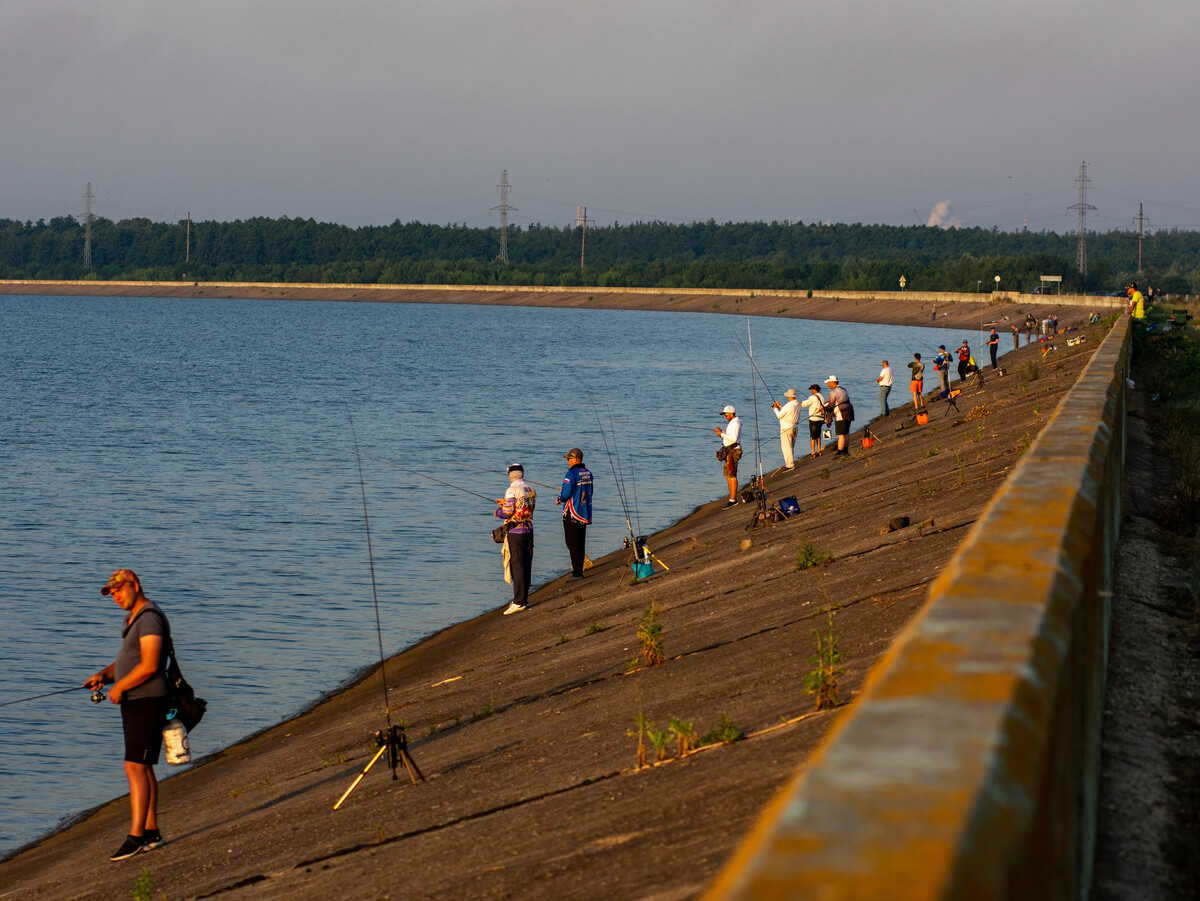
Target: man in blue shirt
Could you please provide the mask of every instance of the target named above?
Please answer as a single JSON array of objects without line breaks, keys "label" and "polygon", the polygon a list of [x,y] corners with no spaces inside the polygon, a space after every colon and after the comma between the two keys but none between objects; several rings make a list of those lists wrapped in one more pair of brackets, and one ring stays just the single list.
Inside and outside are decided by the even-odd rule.
[{"label": "man in blue shirt", "polygon": [[555,504],[563,506],[563,523],[565,542],[571,559],[572,573],[568,581],[582,580],[584,573],[586,527],[591,522],[592,511],[593,475],[583,464],[582,450],[573,447],[564,455],[569,467],[563,479],[563,486]]}]

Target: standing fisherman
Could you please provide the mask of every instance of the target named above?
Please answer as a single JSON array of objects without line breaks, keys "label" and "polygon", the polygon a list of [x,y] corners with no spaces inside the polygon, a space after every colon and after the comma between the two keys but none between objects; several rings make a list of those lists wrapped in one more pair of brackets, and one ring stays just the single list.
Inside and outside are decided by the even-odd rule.
[{"label": "standing fisherman", "polygon": [[833,414],[837,445],[836,457],[849,457],[850,453],[846,443],[854,411],[847,392],[840,384],[836,376],[830,375],[825,382],[829,388],[829,396],[825,406],[825,410]]},{"label": "standing fisherman", "polygon": [[728,484],[729,498],[725,506],[727,509],[738,504],[737,492],[738,484],[737,466],[742,450],[740,443],[741,421],[732,405],[726,405],[721,412],[727,423],[726,429],[715,427],[714,431],[722,438],[722,447],[717,453],[717,458],[723,461],[723,471]]},{"label": "standing fisherman", "polygon": [[949,368],[951,357],[944,344],[939,346],[939,351],[933,361],[935,370],[938,375],[940,386],[939,398],[945,399],[949,394]]},{"label": "standing fisherman", "polygon": [[780,431],[781,445],[785,469],[790,470],[794,469],[794,448],[800,411],[795,389],[789,389],[784,393],[788,403],[781,405],[776,401],[771,404],[780,424]]},{"label": "standing fisherman", "polygon": [[568,581],[583,579],[584,573],[586,530],[592,516],[593,475],[583,464],[582,450],[573,447],[564,456],[568,463],[568,470],[563,479],[563,486],[555,503],[564,507],[562,515],[565,541],[570,557],[573,572]]},{"label": "standing fisherman", "polygon": [[493,515],[505,521],[504,553],[506,562],[506,581],[511,581],[513,588],[513,599],[503,613],[507,615],[528,609],[528,597],[531,584],[534,540],[532,521],[536,500],[536,492],[523,478],[523,465],[514,463],[508,467],[509,486],[503,498],[495,500],[498,506]]},{"label": "standing fisherman", "polygon": [[986,343],[989,349],[991,365],[992,370],[997,369],[997,361],[999,341],[999,336],[994,326],[991,330]]},{"label": "standing fisherman", "polygon": [[95,691],[110,682],[109,699],[120,706],[124,736],[124,768],[130,789],[131,825],[129,835],[109,860],[119,861],[159,847],[164,843],[157,822],[158,787],[153,767],[158,763],[169,704],[165,647],[169,634],[169,625],[161,610],[144,595],[138,576],[131,569],[117,569],[100,590],[127,613],[122,632],[122,645],[115,661],[86,680],[82,685]]}]

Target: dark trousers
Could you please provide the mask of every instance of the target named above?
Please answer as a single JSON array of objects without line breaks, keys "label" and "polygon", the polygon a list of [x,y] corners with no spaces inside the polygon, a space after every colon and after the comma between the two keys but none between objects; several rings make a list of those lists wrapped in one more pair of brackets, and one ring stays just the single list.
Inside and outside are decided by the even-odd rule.
[{"label": "dark trousers", "polygon": [[519,606],[527,606],[532,577],[533,533],[519,534],[510,533],[507,537],[510,556],[510,573],[512,577],[513,602]]},{"label": "dark trousers", "polygon": [[564,516],[563,520],[564,538],[571,559],[572,574],[577,577],[582,577],[584,572],[586,525],[578,522],[569,516]]},{"label": "dark trousers", "polygon": [[998,345],[992,345],[989,347],[992,370],[996,370],[997,366]]}]

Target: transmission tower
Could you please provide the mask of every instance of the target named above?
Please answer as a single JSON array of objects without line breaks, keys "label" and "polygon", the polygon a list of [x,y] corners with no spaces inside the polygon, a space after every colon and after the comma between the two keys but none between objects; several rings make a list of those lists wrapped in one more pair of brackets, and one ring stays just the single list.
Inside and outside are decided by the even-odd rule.
[{"label": "transmission tower", "polygon": [[491,211],[499,211],[501,215],[500,238],[500,246],[497,258],[500,263],[508,264],[507,233],[508,215],[510,211],[516,212],[517,208],[508,205],[508,193],[510,186],[507,180],[507,169],[502,172],[501,183],[497,186],[501,193],[501,202],[499,206],[491,207]]},{"label": "transmission tower", "polygon": [[1078,236],[1077,267],[1080,275],[1086,277],[1087,273],[1086,234],[1086,211],[1098,209],[1086,202],[1087,185],[1091,182],[1086,173],[1087,167],[1086,160],[1080,164],[1079,175],[1076,180],[1079,190],[1079,202],[1067,209],[1078,210]]},{"label": "transmission tower", "polygon": [[85,234],[84,257],[84,268],[90,270],[92,266],[91,244],[92,226],[94,218],[92,207],[94,196],[91,183],[88,182],[83,196],[85,203]]}]

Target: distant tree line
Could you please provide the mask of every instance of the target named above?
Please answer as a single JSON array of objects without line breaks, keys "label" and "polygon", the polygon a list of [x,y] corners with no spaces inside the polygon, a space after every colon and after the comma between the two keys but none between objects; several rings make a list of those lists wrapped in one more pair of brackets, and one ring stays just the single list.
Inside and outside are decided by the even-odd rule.
[{"label": "distant tree line", "polygon": [[1157,232],[1145,241],[1146,269],[1138,278],[1136,236],[1122,230],[1088,234],[1088,278],[1076,272],[1076,235],[976,228],[761,222],[676,224],[655,222],[589,228],[585,266],[580,266],[580,228],[536,225],[508,229],[508,264],[498,263],[499,229],[409,222],[356,228],[295,218],[192,222],[189,261],[185,223],[157,223],[145,218],[93,221],[90,270],[84,267],[84,226],[71,216],[36,222],[0,219],[0,278],[452,284],[694,288],[894,290],[903,274],[909,290],[991,291],[999,274],[1003,290],[1030,290],[1042,275],[1062,275],[1064,292],[1115,291],[1129,281],[1149,282],[1166,293],[1200,293],[1200,231]]}]

